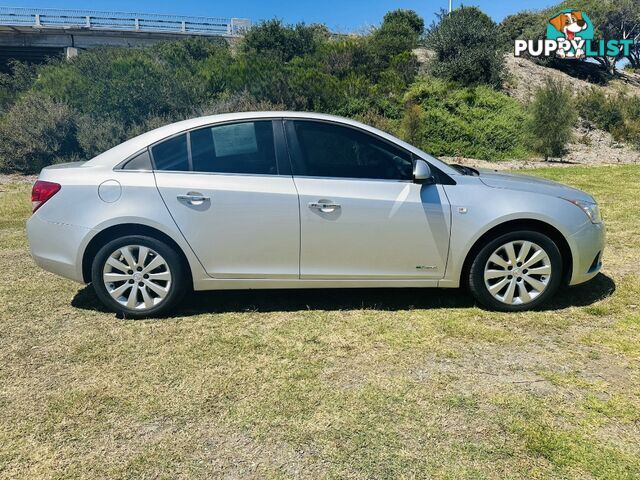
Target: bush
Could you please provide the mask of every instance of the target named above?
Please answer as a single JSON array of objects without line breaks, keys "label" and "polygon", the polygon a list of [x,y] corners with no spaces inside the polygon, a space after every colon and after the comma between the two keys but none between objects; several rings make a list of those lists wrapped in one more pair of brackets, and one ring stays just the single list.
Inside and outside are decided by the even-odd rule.
[{"label": "bush", "polygon": [[282,104],[277,104],[262,100],[257,100],[246,92],[242,92],[229,95],[221,98],[202,108],[195,111],[194,114],[199,116],[238,112],[259,111],[281,111],[287,108]]},{"label": "bush", "polygon": [[413,85],[405,96],[406,107],[401,130],[404,139],[434,155],[463,156],[489,160],[496,160],[510,158],[524,158],[531,155],[526,147],[528,136],[526,125],[527,115],[523,107],[515,100],[486,86],[456,88],[451,82],[435,79],[426,79]]},{"label": "bush", "polygon": [[121,143],[129,138],[126,127],[120,122],[108,117],[102,118],[95,118],[88,115],[81,115],[77,121],[76,136],[78,144],[86,159],[92,158],[97,155]]},{"label": "bush", "polygon": [[180,115],[188,111],[196,104],[203,100],[198,90],[194,75],[190,74],[185,63],[179,62],[175,64],[163,60],[159,54],[162,50],[154,49],[109,49],[88,51],[70,61],[62,61],[41,68],[34,88],[59,102],[63,102],[80,112],[88,114],[96,118],[109,117],[128,125],[143,122],[148,116],[159,115]]},{"label": "bush", "polygon": [[274,56],[282,61],[287,62],[298,56],[303,56],[315,52],[319,44],[328,37],[328,30],[322,25],[307,25],[300,23],[294,26],[287,26],[277,19],[272,19],[260,23],[252,27],[245,36],[242,43],[242,50],[246,53],[269,55]]},{"label": "bush", "polygon": [[36,76],[36,67],[27,63],[16,61],[9,61],[9,73],[0,73],[0,114],[8,110],[16,100],[20,94],[30,88],[35,80]]},{"label": "bush", "polygon": [[370,54],[368,50],[368,41],[364,38],[347,38],[324,43],[318,50],[317,55],[318,62],[323,65],[326,72],[342,80],[350,75],[356,74],[365,75],[370,74],[367,70]]},{"label": "bush", "polygon": [[640,98],[636,96],[629,97],[623,92],[613,95],[607,96],[602,89],[593,88],[579,96],[577,103],[580,116],[599,128],[608,132],[617,140],[628,141],[636,147],[640,147],[640,141],[637,135],[640,118]]},{"label": "bush", "polygon": [[28,94],[17,101],[2,119],[0,123],[0,169],[4,172],[35,173],[54,162],[57,158],[73,156],[79,151],[74,136],[75,126],[74,115],[71,109],[67,106],[42,95]]},{"label": "bush", "polygon": [[462,7],[448,14],[443,12],[439,14],[439,20],[431,26],[427,34],[427,45],[436,52],[430,66],[435,76],[454,81],[466,86],[473,86],[481,84],[497,87],[501,85],[504,67],[503,44],[498,26],[485,14],[475,7]]},{"label": "bush", "polygon": [[610,132],[624,125],[624,106],[618,99],[612,98],[608,98],[602,89],[591,88],[579,96],[577,102],[578,111],[581,117],[603,130]]},{"label": "bush", "polygon": [[548,78],[546,84],[537,90],[531,106],[531,124],[532,140],[535,151],[544,156],[547,161],[549,157],[561,157],[566,151],[566,147],[573,137],[573,128],[577,120],[571,89],[563,83]]}]

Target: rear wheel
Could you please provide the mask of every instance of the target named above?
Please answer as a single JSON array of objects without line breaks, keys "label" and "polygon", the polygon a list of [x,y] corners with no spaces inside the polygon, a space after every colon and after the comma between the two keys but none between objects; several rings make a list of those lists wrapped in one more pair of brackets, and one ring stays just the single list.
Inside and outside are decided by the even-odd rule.
[{"label": "rear wheel", "polygon": [[132,235],[116,239],[108,243],[99,250],[92,264],[92,283],[98,297],[108,308],[129,318],[140,318],[159,315],[174,307],[181,299],[186,289],[185,268],[179,255],[169,246],[155,238],[138,235]]},{"label": "rear wheel", "polygon": [[492,309],[504,311],[520,311],[532,309],[544,303],[554,295],[560,286],[562,275],[562,258],[557,245],[547,236],[538,232],[524,230],[504,234],[490,241],[481,249],[472,263],[469,275],[469,285],[472,293],[480,303]]}]

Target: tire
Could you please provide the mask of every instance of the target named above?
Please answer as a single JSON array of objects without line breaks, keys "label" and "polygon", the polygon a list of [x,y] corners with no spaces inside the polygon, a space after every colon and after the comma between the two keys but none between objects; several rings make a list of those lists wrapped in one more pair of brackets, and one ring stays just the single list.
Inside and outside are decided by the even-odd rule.
[{"label": "tire", "polygon": [[100,301],[109,309],[127,318],[142,318],[160,316],[175,307],[183,297],[187,289],[187,271],[181,257],[174,249],[163,242],[151,237],[139,235],[129,235],[110,241],[98,251],[92,263],[91,273],[92,285]]},{"label": "tire", "polygon": [[561,284],[563,274],[562,269],[563,265],[561,255],[557,245],[546,235],[535,231],[521,230],[503,234],[489,241],[479,251],[471,264],[468,281],[471,292],[478,302],[488,308],[499,311],[514,312],[535,309],[553,297]]}]

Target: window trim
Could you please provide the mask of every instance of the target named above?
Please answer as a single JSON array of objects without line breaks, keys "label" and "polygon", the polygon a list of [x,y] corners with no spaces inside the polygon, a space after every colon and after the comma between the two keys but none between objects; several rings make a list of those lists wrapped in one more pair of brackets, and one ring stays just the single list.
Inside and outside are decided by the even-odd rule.
[{"label": "window trim", "polygon": [[[280,117],[263,118],[258,117],[238,120],[239,119],[203,125],[178,132],[164,138],[148,145],[148,148],[152,163],[154,173],[202,174],[209,175],[238,176],[270,177],[291,176],[291,174],[285,174],[281,173],[281,165],[286,161],[280,159],[280,152],[282,140],[278,138],[277,133],[278,125],[282,123]],[[271,122],[277,173],[273,174],[242,173],[224,172],[211,172],[197,171],[193,170],[193,166],[190,136],[193,131],[221,126],[245,123],[258,122]],[[187,135],[187,149],[189,170],[165,170],[157,169],[155,160],[153,154],[153,148],[162,143],[181,135]],[[286,163],[283,168],[286,172]]]},{"label": "window trim", "polygon": [[[361,180],[387,182],[394,182],[413,183],[413,180],[382,179],[371,178],[323,177],[300,175],[294,175],[295,149],[290,140],[286,130],[286,122],[303,121],[326,123],[353,129],[380,140],[409,154],[413,162],[417,159],[422,159],[428,163],[434,173],[437,184],[450,185],[456,185],[456,181],[424,158],[415,154],[402,146],[367,130],[353,125],[325,119],[282,116],[284,117],[254,117],[211,123],[183,130],[161,139],[148,145],[132,154],[112,168],[124,172],[141,173],[146,172],[157,173],[168,172],[166,173],[248,176],[257,176],[272,177],[277,176],[313,178],[339,180]],[[204,128],[211,128],[218,126],[257,121],[272,121],[274,136],[274,145],[278,175],[264,174],[230,173],[214,172],[198,172],[191,170],[186,171],[178,170],[157,170],[152,150],[153,147],[165,141],[183,134],[190,134],[190,132]],[[126,163],[144,151],[148,150],[152,165],[152,170],[127,170],[123,168]],[[190,150],[190,138],[188,138],[188,147]],[[296,144],[298,136],[294,136]]]}]

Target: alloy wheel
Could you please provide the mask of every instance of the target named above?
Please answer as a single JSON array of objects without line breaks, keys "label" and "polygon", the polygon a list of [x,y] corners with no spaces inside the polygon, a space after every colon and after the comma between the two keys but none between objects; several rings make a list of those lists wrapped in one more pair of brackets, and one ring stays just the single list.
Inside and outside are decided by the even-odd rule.
[{"label": "alloy wheel", "polygon": [[484,279],[487,290],[499,302],[509,305],[520,305],[529,303],[545,291],[551,279],[552,272],[551,261],[548,253],[541,247],[534,242],[522,240],[516,240],[505,243],[496,249],[490,256],[484,268]]},{"label": "alloy wheel", "polygon": [[150,309],[158,305],[166,298],[170,291],[172,283],[172,274],[166,260],[154,250],[148,247],[140,245],[127,245],[117,249],[108,256],[104,264],[102,277],[104,285],[109,295],[126,309],[143,311]]}]

